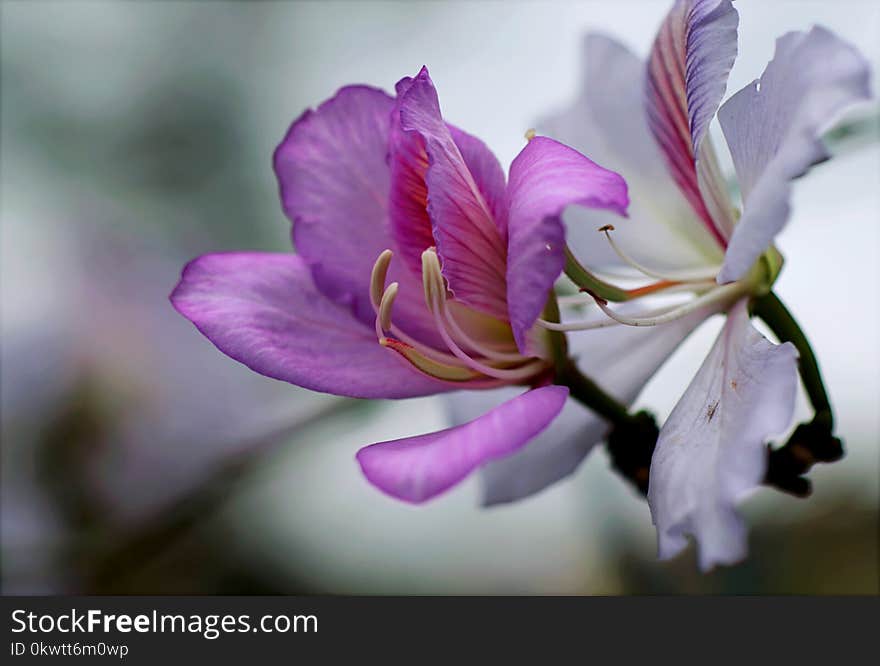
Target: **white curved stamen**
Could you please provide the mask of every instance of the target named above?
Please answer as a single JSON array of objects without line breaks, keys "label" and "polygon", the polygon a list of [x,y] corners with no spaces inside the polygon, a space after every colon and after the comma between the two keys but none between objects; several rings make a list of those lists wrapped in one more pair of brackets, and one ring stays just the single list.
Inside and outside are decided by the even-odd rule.
[{"label": "white curved stamen", "polygon": [[[671,284],[652,291],[650,296],[662,296],[681,293],[695,293],[699,294],[717,287],[715,279]],[[558,297],[558,302],[560,306],[593,306],[595,303],[588,293],[585,291],[578,294]]]},{"label": "white curved stamen", "polygon": [[608,242],[616,254],[622,261],[636,270],[649,277],[661,280],[675,282],[693,282],[714,279],[720,269],[720,266],[708,269],[688,271],[681,271],[673,273],[665,273],[648,268],[633,259],[621,249],[612,237],[610,232],[615,230],[614,226],[609,224],[597,229],[603,232]]},{"label": "white curved stamen", "polygon": [[718,287],[702,295],[683,305],[652,316],[640,317],[631,317],[614,312],[605,301],[594,296],[595,303],[612,319],[622,324],[630,326],[654,326],[671,322],[684,317],[704,307],[714,304],[722,304],[736,299],[749,291],[749,285],[742,282],[736,282]]},{"label": "white curved stamen", "polygon": [[614,319],[604,319],[587,322],[582,322],[562,323],[552,322],[539,318],[536,323],[546,329],[554,331],[564,332],[583,331],[622,325]]}]

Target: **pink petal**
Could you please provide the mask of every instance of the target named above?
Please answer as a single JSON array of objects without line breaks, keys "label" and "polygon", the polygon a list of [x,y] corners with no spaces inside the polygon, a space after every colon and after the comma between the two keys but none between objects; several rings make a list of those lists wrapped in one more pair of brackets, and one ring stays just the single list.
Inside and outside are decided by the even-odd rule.
[{"label": "pink petal", "polygon": [[533,325],[544,307],[550,290],[564,268],[565,231],[560,218],[564,209],[571,204],[610,210],[625,216],[628,203],[626,182],[619,175],[597,165],[576,151],[546,137],[536,137],[529,142],[511,164],[508,195],[509,207],[509,231],[507,278],[510,321],[519,350],[526,352],[526,334]]},{"label": "pink petal", "polygon": [[508,455],[519,449],[549,425],[562,409],[568,395],[568,389],[560,386],[547,386],[532,390],[499,406],[469,423],[434,433],[375,444],[359,450],[357,459],[367,479],[382,491],[400,500],[415,503],[427,501],[454,486],[487,461]]},{"label": "pink petal", "polygon": [[[388,216],[390,173],[387,161],[389,134],[394,100],[381,90],[363,86],[348,86],[313,111],[309,110],[296,120],[275,152],[274,164],[285,212],[293,223],[293,237],[297,251],[309,265],[316,285],[330,300],[352,309],[356,317],[365,324],[372,325],[375,315],[370,302],[369,287],[372,268],[380,252],[390,248],[401,254],[389,233]],[[420,275],[404,271],[400,261],[394,261],[389,272],[388,282],[397,281],[401,285],[395,304],[395,321],[418,340],[437,346],[442,344],[424,302]]]},{"label": "pink petal", "polygon": [[506,316],[505,263],[505,246],[492,212],[441,115],[436,91],[424,67],[414,79],[402,81],[398,86],[401,126],[404,131],[416,133],[423,142],[429,165],[425,176],[428,196],[427,210],[432,224],[433,235],[449,287],[457,300],[487,314],[501,318]]},{"label": "pink petal", "polygon": [[274,166],[279,185],[284,211],[293,223],[294,242],[298,253],[310,265],[319,289],[337,303],[353,305],[356,315],[367,323],[375,317],[368,297],[372,266],[381,252],[392,245],[387,232],[387,203],[390,179],[386,161],[389,123],[394,101],[384,91],[364,86],[348,86],[314,110],[308,110],[293,123],[275,153]]},{"label": "pink petal", "polygon": [[359,398],[401,398],[432,394],[458,387],[425,377],[403,362],[396,353],[379,345],[372,327],[362,324],[348,310],[333,303],[315,288],[308,266],[298,255],[270,253],[229,253],[202,256],[189,263],[171,297],[172,304],[224,353],[261,374],[313,390]]}]

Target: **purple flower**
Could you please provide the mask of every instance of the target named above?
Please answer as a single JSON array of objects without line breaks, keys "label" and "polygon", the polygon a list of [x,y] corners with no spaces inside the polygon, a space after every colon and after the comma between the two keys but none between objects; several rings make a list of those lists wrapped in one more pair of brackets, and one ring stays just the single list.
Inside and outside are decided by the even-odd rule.
[{"label": "purple flower", "polygon": [[[650,468],[649,501],[663,559],[684,549],[689,534],[698,540],[701,568],[740,560],[746,553],[745,528],[735,505],[763,480],[767,466],[766,439],[787,429],[793,413],[799,351],[802,366],[815,363],[805,356],[809,345],[771,344],[751,324],[747,303],[775,297],[770,291],[783,263],[772,241],[789,219],[792,181],[829,156],[819,137],[845,107],[870,97],[868,65],[856,50],[823,28],[789,33],[777,40],[775,56],[760,77],[720,105],[737,51],[738,14],[729,0],[678,0],[664,20],[645,65],[617,42],[594,34],[586,42],[586,89],[575,108],[542,124],[549,135],[560,137],[619,171],[627,180],[632,198],[629,220],[615,227],[600,215],[585,213],[570,221],[568,243],[583,264],[606,274],[625,269],[659,281],[641,291],[616,288],[578,265],[572,273],[595,294],[595,303],[610,319],[624,325],[665,327],[687,316],[694,326],[717,312],[727,313],[727,322],[698,373],[661,430]],[[707,128],[717,112],[732,157],[742,196],[741,211],[734,206],[719,167]],[[635,313],[610,306],[607,301],[637,301],[671,292],[691,294],[684,304]],[[818,417],[822,412],[830,434],[831,414],[823,387],[810,393]],[[558,330],[585,330],[599,325],[595,321],[550,326]],[[582,232],[599,226],[609,243]],[[812,378],[803,373],[808,393],[818,378],[818,368]],[[763,317],[782,339],[785,332]]]},{"label": "purple flower", "polygon": [[359,451],[358,460],[367,478],[384,492],[406,501],[421,502],[441,493],[487,461],[515,452],[550,424],[564,406],[569,389],[554,385],[554,334],[537,325],[565,263],[562,212],[571,203],[624,215],[628,201],[625,181],[564,145],[543,137],[533,138],[513,161],[507,181],[497,160],[481,141],[443,121],[435,89],[425,68],[415,77],[399,81],[395,97],[366,86],[350,86],[295,121],[274,155],[284,211],[293,223],[294,255],[250,252],[204,255],[188,264],[171,298],[174,306],[223,352],[262,374],[314,390],[361,398],[405,398],[455,390],[520,385],[533,388],[465,425],[422,436],[375,444]]}]

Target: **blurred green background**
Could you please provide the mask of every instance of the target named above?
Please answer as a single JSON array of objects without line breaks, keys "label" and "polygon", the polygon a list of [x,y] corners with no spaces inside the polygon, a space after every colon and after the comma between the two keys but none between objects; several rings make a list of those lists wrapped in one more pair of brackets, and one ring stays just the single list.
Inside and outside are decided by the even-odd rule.
[{"label": "blurred green background", "polygon": [[[668,3],[636,1],[581,3],[405,2],[3,2],[0,6],[0,220],[2,224],[2,579],[4,593],[523,593],[578,594],[660,593],[878,593],[880,310],[880,154],[875,107],[845,120],[856,132],[836,134],[837,159],[814,170],[795,187],[795,216],[779,243],[789,260],[778,288],[804,325],[820,356],[848,449],[847,459],[812,473],[816,491],[807,502],[762,489],[745,507],[752,528],[750,560],[705,576],[697,574],[692,550],[674,562],[657,563],[648,507],[611,473],[605,452],[597,450],[571,479],[520,504],[480,510],[477,478],[422,509],[400,505],[373,490],[360,476],[352,456],[361,445],[445,426],[447,409],[440,398],[373,404],[318,395],[256,375],[217,352],[166,301],[185,261],[204,252],[238,248],[288,250],[289,226],[281,212],[269,159],[291,120],[347,83],[363,82],[387,88],[427,63],[437,84],[446,118],[483,138],[508,165],[535,119],[571,100],[578,88],[580,40],[587,28],[606,30],[644,54]],[[731,76],[731,92],[760,74],[779,33],[821,22],[858,46],[880,70],[880,10],[875,2],[741,2],[740,58]],[[719,328],[714,321],[692,337],[649,385],[638,403],[667,415]]]}]

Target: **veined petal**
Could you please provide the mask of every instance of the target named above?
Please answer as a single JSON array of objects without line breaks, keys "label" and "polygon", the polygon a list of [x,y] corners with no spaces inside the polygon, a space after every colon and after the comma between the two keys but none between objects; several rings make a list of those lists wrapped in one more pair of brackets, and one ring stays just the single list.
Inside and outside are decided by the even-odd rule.
[{"label": "veined petal", "polygon": [[347,309],[330,302],[315,286],[306,263],[298,255],[270,253],[229,253],[202,256],[189,263],[171,297],[172,304],[224,353],[261,374],[313,390],[359,398],[401,398],[438,393],[459,387],[423,376],[397,357],[394,352],[379,345],[372,327],[365,326]]},{"label": "veined petal", "polygon": [[[424,140],[419,133],[401,130],[399,108],[392,116],[389,159],[391,167],[390,219],[391,232],[402,259],[414,274],[419,275],[421,268],[421,253],[436,244],[428,211],[428,188],[426,179],[429,162]],[[447,123],[447,127],[481,195],[488,206],[503,243],[507,237],[507,211],[505,175],[496,157],[481,140]],[[397,84],[402,96],[413,81],[408,78]]]},{"label": "veined petal", "polygon": [[[725,230],[727,219],[714,219],[712,213],[729,216],[729,211],[723,209],[725,201],[714,202],[712,211],[706,206],[700,180],[715,177],[719,172],[715,164],[706,165],[698,178],[698,159],[713,161],[714,157],[710,152],[701,150],[701,146],[726,88],[728,74],[736,57],[738,16],[730,0],[677,0],[661,26],[652,48],[647,67],[646,104],[649,126],[663,153],[673,177],[694,209],[720,244],[726,246]],[[720,195],[722,188],[709,188],[709,194]]]},{"label": "veined petal", "polygon": [[429,164],[424,139],[417,133],[403,130],[400,121],[400,109],[401,97],[411,84],[411,78],[405,78],[397,84],[398,99],[392,115],[388,157],[391,170],[391,186],[389,208],[390,233],[394,239],[402,261],[414,275],[421,276],[421,253],[435,244],[431,222],[427,211],[428,195],[426,176]]},{"label": "veined petal", "polygon": [[583,87],[576,103],[566,111],[540,121],[537,126],[544,133],[569,145],[625,178],[630,194],[629,220],[621,222],[610,212],[573,208],[565,213],[568,245],[585,265],[596,268],[625,266],[607,242],[597,242],[597,229],[610,223],[616,225],[615,240],[639,263],[657,270],[697,269],[722,263],[723,250],[690,205],[672,178],[657,144],[649,130],[644,110],[645,63],[618,41],[600,34],[589,34],[583,42]]},{"label": "veined petal", "polygon": [[[521,450],[512,455],[490,463],[482,469],[484,506],[515,501],[540,491],[574,473],[595,445],[603,439],[610,425],[594,413],[570,401],[560,415],[547,429]],[[713,312],[707,310],[653,329],[619,326],[569,335],[569,351],[578,361],[579,367],[605,390],[628,406],[634,402],[647,382],[686,337]],[[496,391],[450,394],[448,398],[455,421],[460,422],[490,407],[514,389],[503,388]]]},{"label": "veined petal", "polygon": [[568,395],[568,389],[560,386],[547,386],[529,391],[499,406],[469,423],[434,433],[375,444],[359,450],[357,459],[367,479],[382,491],[398,499],[413,503],[420,503],[435,497],[464,479],[474,470],[487,461],[513,453],[546,428],[562,409]]},{"label": "veined petal", "polygon": [[425,177],[427,185],[427,208],[443,273],[456,300],[485,313],[500,318],[506,316],[507,309],[505,287],[505,247],[492,213],[450,132],[441,115],[437,94],[425,67],[415,78],[398,83],[401,128],[422,138],[429,165]]},{"label": "veined petal", "polygon": [[463,159],[491,213],[493,219],[501,237],[502,243],[506,245],[507,239],[507,221],[508,215],[506,193],[506,179],[504,171],[496,156],[491,151],[482,140],[454,126],[446,124],[456,145],[461,153]]},{"label": "veined petal", "polygon": [[[293,239],[298,253],[308,263],[317,288],[334,302],[351,309],[357,318],[366,325],[372,325],[375,316],[370,300],[370,278],[374,262],[383,250],[391,248],[399,255],[403,254],[389,233],[388,214],[390,171],[387,161],[389,134],[394,100],[381,90],[363,86],[350,86],[341,89],[335,96],[296,120],[275,152],[274,164],[285,212],[293,223]],[[397,281],[400,286],[395,305],[395,321],[414,337],[430,345],[442,345],[424,301],[420,274],[404,270],[400,260],[394,260],[387,281]]]},{"label": "veined petal", "polygon": [[734,163],[744,199],[744,213],[733,234],[718,281],[722,283],[741,279],[788,221],[790,211],[791,181],[805,173],[811,166],[828,158],[828,154],[819,136],[848,105],[870,98],[869,65],[856,49],[825,29],[815,26],[810,32],[791,32],[777,40],[775,55],[760,78],[739,91],[722,106],[719,117]]},{"label": "veined petal", "polygon": [[560,218],[565,208],[571,204],[612,211],[625,216],[628,200],[626,183],[619,175],[596,164],[575,150],[546,137],[534,137],[511,163],[508,193],[509,206],[507,276],[509,316],[515,339],[520,350],[528,355],[526,334],[543,310],[550,290],[564,267],[565,231]]},{"label": "veined petal", "polygon": [[389,191],[389,169],[386,161],[390,115],[395,101],[383,91],[365,86],[346,86],[315,110],[308,110],[293,123],[274,155],[274,167],[285,213],[293,223],[293,236],[297,252],[310,265],[317,287],[336,303],[351,306],[357,317],[367,324],[374,317],[369,298],[369,286],[372,267],[379,254],[392,245],[387,230],[387,202]]},{"label": "veined petal", "polygon": [[760,484],[766,469],[766,438],[784,431],[791,421],[797,384],[797,352],[791,343],[776,345],[768,341],[752,325],[743,299],[729,312],[727,322],[702,366],[661,430],[652,460],[648,498],[654,523],[658,530],[659,556],[664,559],[673,557],[687,545],[686,535],[693,535],[698,543],[700,568],[707,570],[718,564],[731,564],[744,557],[747,549],[746,529],[735,507],[746,494]]}]

